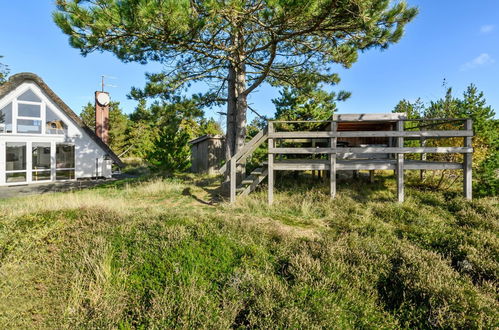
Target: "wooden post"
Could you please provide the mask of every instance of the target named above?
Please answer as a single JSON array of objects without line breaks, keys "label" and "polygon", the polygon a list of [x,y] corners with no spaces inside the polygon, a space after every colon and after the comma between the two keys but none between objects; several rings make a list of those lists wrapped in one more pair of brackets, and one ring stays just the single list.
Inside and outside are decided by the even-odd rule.
[{"label": "wooden post", "polygon": [[[397,192],[398,202],[404,202],[404,153],[398,153],[397,156],[396,170],[397,176]],[[404,121],[399,120],[397,123],[397,130],[400,132],[404,131]],[[404,137],[397,137],[397,147],[402,148],[404,145]]]},{"label": "wooden post", "polygon": [[[420,145],[421,147],[425,147],[426,145],[426,139],[423,137],[421,137],[420,140]],[[425,170],[420,170],[420,181],[423,181],[424,179]],[[421,159],[422,161],[426,161],[427,157],[427,155],[426,153],[422,153],[421,155]],[[422,127],[420,130],[423,131],[426,129]]]},{"label": "wooden post", "polygon": [[[312,148],[315,148],[316,146],[316,140],[314,139],[312,139],[311,144]],[[315,178],[316,174],[316,171],[314,170],[312,170],[312,178]],[[316,158],[315,155],[312,155],[312,159],[315,159]]]},{"label": "wooden post", "polygon": [[[463,176],[463,189],[464,197],[468,200],[472,200],[472,153],[464,153]],[[464,147],[472,148],[472,137],[464,137]],[[472,119],[466,119],[465,124],[465,130],[472,130]]]},{"label": "wooden post", "polygon": [[374,170],[369,170],[369,179],[370,183],[374,183]]},{"label": "wooden post", "polygon": [[230,203],[234,203],[236,200],[236,187],[237,169],[236,164],[235,157],[233,157],[228,161],[230,162],[229,166],[230,172]]},{"label": "wooden post", "polygon": [[[273,204],[273,199],[274,179],[274,172],[273,167],[274,159],[274,155],[269,152],[268,153],[268,204],[271,205]],[[274,129],[273,122],[269,121],[268,124],[268,133],[270,134],[274,133]],[[271,137],[268,140],[268,147],[269,149],[274,147],[274,141]]]},{"label": "wooden post", "polygon": [[[336,153],[331,153],[329,154],[330,166],[330,195],[333,199],[336,195]],[[337,139],[338,138],[334,137],[330,139],[330,148],[334,148],[334,150],[337,146]],[[337,129],[337,122],[333,121],[331,123],[331,131],[336,133]]]}]

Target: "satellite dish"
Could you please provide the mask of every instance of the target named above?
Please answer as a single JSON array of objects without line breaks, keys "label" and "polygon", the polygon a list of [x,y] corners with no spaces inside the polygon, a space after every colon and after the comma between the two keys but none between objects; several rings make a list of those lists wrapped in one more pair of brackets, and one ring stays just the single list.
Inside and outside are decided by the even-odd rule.
[{"label": "satellite dish", "polygon": [[99,93],[97,96],[97,102],[102,106],[107,106],[109,104],[110,100],[109,94],[105,93]]}]

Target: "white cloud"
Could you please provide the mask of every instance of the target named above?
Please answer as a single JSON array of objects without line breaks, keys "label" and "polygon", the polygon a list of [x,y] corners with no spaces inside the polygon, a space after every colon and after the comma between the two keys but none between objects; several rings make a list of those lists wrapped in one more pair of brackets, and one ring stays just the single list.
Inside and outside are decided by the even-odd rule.
[{"label": "white cloud", "polygon": [[476,68],[481,66],[488,65],[495,63],[495,60],[487,53],[482,53],[477,57],[461,66],[461,71],[464,71]]},{"label": "white cloud", "polygon": [[495,29],[495,25],[492,25],[488,24],[490,25],[485,25],[481,26],[480,31],[482,34],[486,34],[491,32]]}]

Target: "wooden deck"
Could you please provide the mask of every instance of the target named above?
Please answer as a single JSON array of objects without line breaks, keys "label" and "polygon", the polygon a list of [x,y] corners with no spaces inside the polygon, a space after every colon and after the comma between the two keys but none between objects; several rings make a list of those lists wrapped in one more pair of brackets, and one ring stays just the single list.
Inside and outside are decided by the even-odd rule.
[{"label": "wooden deck", "polygon": [[[397,182],[397,198],[400,203],[404,201],[404,170],[420,170],[421,172],[429,170],[463,170],[463,193],[466,199],[472,199],[472,142],[473,132],[471,119],[405,119],[402,114],[366,114],[364,115],[335,115],[332,121],[269,121],[267,127],[261,131],[236,154],[227,163],[222,169],[222,173],[230,172],[230,201],[235,202],[237,190],[248,194],[267,177],[268,181],[268,202],[272,205],[275,175],[274,171],[329,171],[331,198],[336,195],[336,171],[345,171],[370,170],[372,179],[375,170],[394,170]],[[237,166],[244,163],[253,151],[264,142],[268,142],[267,161],[262,164],[262,168],[249,175],[247,179],[240,182],[248,187],[237,186]],[[450,154],[463,154],[463,163],[427,161],[427,154]],[[460,146],[437,146],[428,147],[426,142],[430,139],[438,141],[450,138],[462,138],[464,143]],[[420,160],[406,159],[407,154],[420,154]],[[314,130],[299,128],[313,123]],[[406,126],[405,122],[416,122]],[[405,141],[412,141],[407,147]]]}]

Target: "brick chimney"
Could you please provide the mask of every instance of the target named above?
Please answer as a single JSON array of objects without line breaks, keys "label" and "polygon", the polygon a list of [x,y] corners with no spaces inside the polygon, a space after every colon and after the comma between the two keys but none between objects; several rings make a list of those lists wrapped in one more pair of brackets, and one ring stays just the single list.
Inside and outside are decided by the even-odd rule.
[{"label": "brick chimney", "polygon": [[109,93],[100,91],[95,91],[95,133],[104,143],[109,144],[109,104],[110,100]]}]

